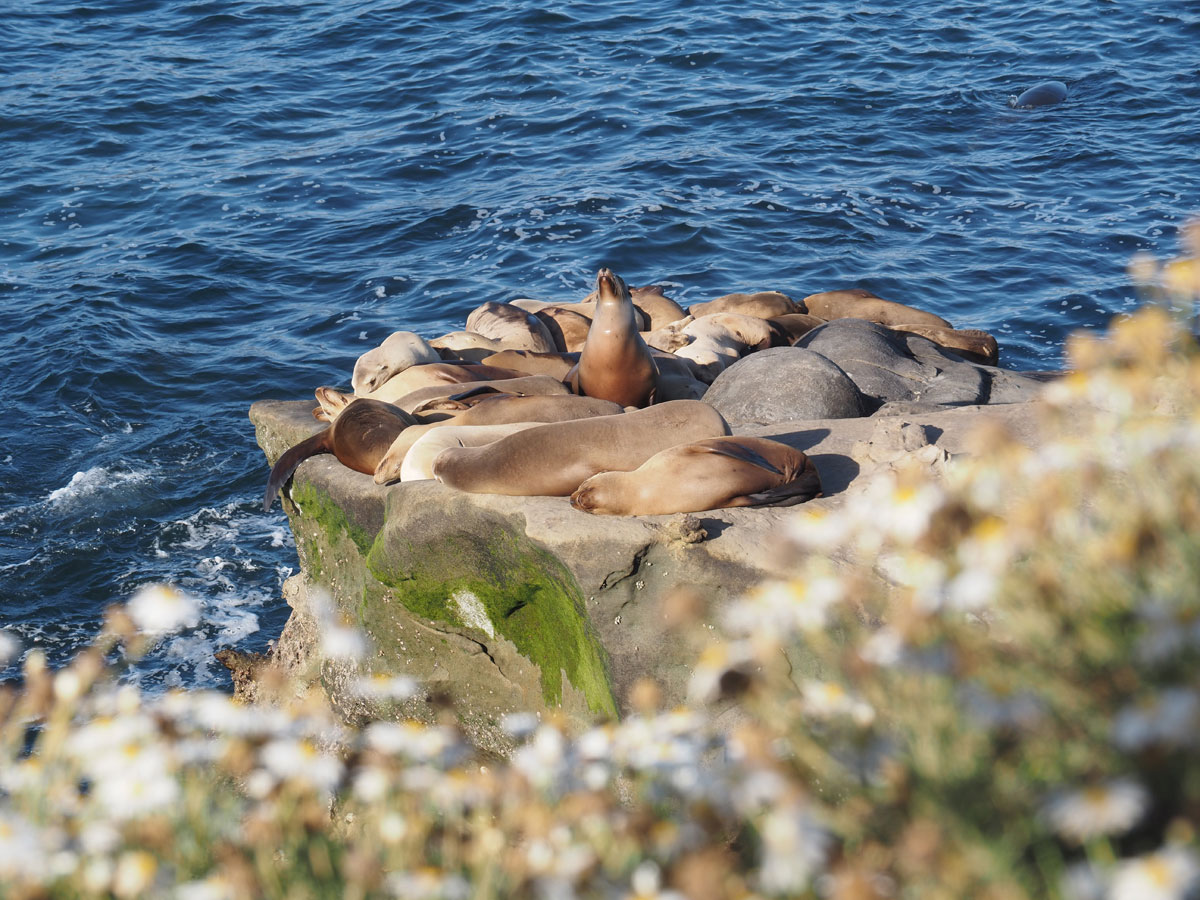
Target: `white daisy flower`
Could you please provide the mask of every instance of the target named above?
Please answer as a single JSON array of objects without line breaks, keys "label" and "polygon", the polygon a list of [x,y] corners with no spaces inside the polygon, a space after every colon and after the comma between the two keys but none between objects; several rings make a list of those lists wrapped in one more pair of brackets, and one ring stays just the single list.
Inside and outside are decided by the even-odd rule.
[{"label": "white daisy flower", "polygon": [[139,588],[127,603],[127,612],[140,631],[149,635],[159,635],[173,633],[186,628],[195,628],[200,622],[200,602],[171,586],[163,584],[151,584]]},{"label": "white daisy flower", "polygon": [[1200,880],[1200,862],[1193,851],[1181,846],[1168,846],[1153,853],[1123,862],[1119,865],[1114,876],[1109,897],[1113,900],[1184,900]]},{"label": "white daisy flower", "polygon": [[1081,842],[1097,836],[1122,834],[1137,824],[1145,814],[1150,802],[1149,793],[1132,779],[1118,778],[1080,790],[1057,794],[1046,803],[1043,813],[1051,826],[1062,836]]}]

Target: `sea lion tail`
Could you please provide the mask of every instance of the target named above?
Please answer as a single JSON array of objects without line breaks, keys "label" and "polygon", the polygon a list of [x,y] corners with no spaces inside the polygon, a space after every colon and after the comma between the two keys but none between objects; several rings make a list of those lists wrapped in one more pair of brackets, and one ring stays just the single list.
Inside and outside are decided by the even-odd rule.
[{"label": "sea lion tail", "polygon": [[311,456],[330,451],[327,441],[329,429],[325,429],[285,451],[276,462],[270,472],[264,498],[263,508],[264,512],[269,512],[275,497],[300,463]]}]

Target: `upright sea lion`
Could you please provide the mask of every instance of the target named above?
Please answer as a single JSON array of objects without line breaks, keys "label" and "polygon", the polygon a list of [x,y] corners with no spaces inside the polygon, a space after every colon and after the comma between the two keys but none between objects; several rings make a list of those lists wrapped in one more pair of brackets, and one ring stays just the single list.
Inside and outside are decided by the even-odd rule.
[{"label": "upright sea lion", "polygon": [[453,448],[442,451],[433,464],[434,477],[446,484],[465,491],[500,494],[565,496],[573,492],[585,479],[601,471],[624,471],[634,469],[659,451],[675,444],[728,434],[728,424],[714,408],[702,401],[678,400],[620,414],[543,425],[513,434],[483,448]]},{"label": "upright sea lion", "polygon": [[488,301],[470,313],[466,321],[466,330],[500,341],[505,348],[530,350],[538,352],[553,352],[557,349],[549,332],[543,323],[532,314],[512,305]]},{"label": "upright sea lion", "polygon": [[548,375],[562,380],[578,361],[580,353],[536,353],[532,351],[512,350],[503,350],[485,357],[480,361],[484,364],[516,370],[532,375]]},{"label": "upright sea lion", "polygon": [[[407,451],[399,468],[399,480],[403,482],[433,479],[433,460],[444,450],[451,447],[481,447],[514,433],[544,424],[539,422],[518,422],[512,423],[485,425],[464,425],[454,424],[428,431],[420,436]],[[381,478],[381,470],[377,469],[375,475],[376,483],[384,483],[395,479],[390,477]],[[384,466],[387,461],[386,456],[379,466]]]},{"label": "upright sea lion", "polygon": [[560,352],[581,352],[591,325],[591,318],[578,312],[558,306],[548,306],[533,314],[537,318],[545,325],[556,345],[556,350]]},{"label": "upright sea lion", "polygon": [[586,512],[615,515],[658,515],[732,507],[763,505],[793,505],[820,495],[821,485],[816,468],[805,454],[780,442],[758,437],[731,436],[714,438],[677,445],[659,452],[633,471],[605,471],[586,479],[571,496],[571,506]]},{"label": "upright sea lion", "polygon": [[357,360],[353,369],[352,382],[354,393],[358,396],[365,396],[378,388],[386,381],[413,365],[438,362],[441,356],[420,335],[407,331],[397,331],[388,336],[380,345],[361,355]]},{"label": "upright sea lion", "polygon": [[657,371],[652,354],[640,336],[630,293],[623,280],[609,269],[603,267],[597,274],[597,303],[595,313],[579,362],[565,379],[575,393],[610,400],[623,406],[644,407],[652,402]]},{"label": "upright sea lion", "polygon": [[793,300],[786,295],[776,291],[763,291],[754,293],[734,293],[721,296],[711,301],[692,304],[688,311],[693,317],[700,317],[719,312],[732,312],[766,319],[802,311]]},{"label": "upright sea lion", "polygon": [[[639,331],[654,331],[688,315],[675,301],[665,296],[661,284],[629,288],[635,309],[642,320],[639,324]],[[586,313],[589,308],[594,309],[598,298],[598,292],[594,290],[578,303],[581,311]]]},{"label": "upright sea lion", "polygon": [[930,325],[948,328],[953,327],[949,322],[934,314],[906,305],[883,299],[864,289],[846,289],[816,293],[804,298],[802,302],[808,313],[827,320],[842,318],[861,318],[887,326],[903,324]]},{"label": "upright sea lion", "polygon": [[271,469],[264,498],[264,511],[269,511],[275,496],[291,474],[302,461],[313,455],[332,452],[343,465],[360,472],[373,474],[387,450],[402,431],[417,422],[414,418],[391,404],[375,400],[360,398],[350,402],[330,426],[284,452]]},{"label": "upright sea lion", "polygon": [[479,426],[529,422],[546,423],[619,414],[624,410],[614,403],[596,398],[579,397],[571,394],[518,396],[510,394],[493,394],[471,398],[471,404],[452,419],[415,425],[402,432],[388,449],[375,470],[375,482],[382,484],[399,479],[403,461],[414,443],[428,432],[447,426]]}]

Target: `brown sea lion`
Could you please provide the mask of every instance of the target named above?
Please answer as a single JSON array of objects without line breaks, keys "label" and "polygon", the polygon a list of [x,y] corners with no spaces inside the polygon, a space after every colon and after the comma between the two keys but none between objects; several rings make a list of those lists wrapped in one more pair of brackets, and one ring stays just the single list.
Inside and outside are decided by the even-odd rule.
[{"label": "brown sea lion", "polygon": [[531,351],[511,350],[504,350],[481,359],[483,364],[512,369],[531,375],[548,375],[562,380],[579,359],[579,353],[536,353]]},{"label": "brown sea lion", "polygon": [[481,448],[453,448],[442,451],[433,464],[434,477],[446,484],[465,491],[497,494],[565,496],[571,494],[584,480],[601,471],[625,471],[634,469],[659,451],[675,444],[728,434],[728,424],[714,408],[702,401],[679,400],[614,415],[543,425],[514,434]]},{"label": "brown sea lion", "polygon": [[470,313],[466,321],[466,330],[500,341],[504,348],[532,350],[538,352],[553,352],[557,349],[549,332],[544,324],[532,314],[512,305],[488,301]]},{"label": "brown sea lion", "polygon": [[677,445],[659,452],[633,471],[605,471],[586,479],[571,496],[571,506],[587,512],[612,515],[661,515],[733,507],[765,505],[792,505],[816,497],[822,492],[819,476],[811,460],[803,453],[783,443],[759,437],[730,436]]},{"label": "brown sea lion", "polygon": [[724,312],[705,315],[684,329],[685,333],[698,335],[702,329],[710,328],[714,325],[719,325],[738,339],[744,347],[743,354],[770,347],[777,339],[776,332],[767,319],[735,313]]},{"label": "brown sea lion", "polygon": [[675,353],[681,348],[688,345],[694,340],[693,336],[684,333],[685,327],[694,321],[694,317],[689,315],[669,323],[655,330],[642,333],[643,340],[650,347],[664,352]]},{"label": "brown sea lion", "polygon": [[[662,285],[650,285],[641,287],[633,287],[629,288],[635,309],[640,317],[639,331],[654,331],[688,315],[675,301],[665,296]],[[586,312],[590,308],[594,309],[598,296],[597,291],[593,290],[579,303],[580,311]]]},{"label": "brown sea lion", "polygon": [[413,365],[437,362],[441,359],[436,349],[417,334],[407,331],[398,331],[392,333],[378,346],[361,355],[356,361],[352,376],[352,385],[356,396],[364,396],[375,390],[388,380]]},{"label": "brown sea lion", "polygon": [[786,294],[775,291],[763,291],[752,293],[734,293],[721,296],[711,301],[692,304],[688,311],[693,317],[700,317],[719,312],[731,312],[765,319],[804,311]]},{"label": "brown sea lion", "polygon": [[[445,385],[453,386],[484,381],[501,381],[525,376],[523,372],[475,363],[460,363],[447,362],[429,363],[411,366],[383,383],[378,389],[370,393],[366,398],[388,402],[394,402],[420,389]],[[335,389],[323,386],[315,391],[318,402],[325,413],[325,421],[332,421],[350,398]]]},{"label": "brown sea lion", "polygon": [[[407,451],[399,468],[399,478],[401,482],[433,479],[432,467],[434,459],[444,450],[451,447],[478,447],[487,445],[511,434],[545,424],[538,422],[518,422],[511,423],[484,425],[466,425],[452,424],[423,433]],[[375,472],[376,483],[384,483],[395,479],[380,480],[380,469]]]},{"label": "brown sea lion", "polygon": [[575,393],[610,400],[624,406],[643,407],[652,404],[657,371],[652,354],[640,336],[630,293],[623,280],[609,269],[603,267],[597,274],[597,305],[588,336],[579,361],[565,379]]},{"label": "brown sea lion", "polygon": [[591,318],[578,312],[558,306],[550,306],[533,313],[549,331],[558,352],[580,352],[586,340],[591,323]]},{"label": "brown sea lion", "polygon": [[380,461],[374,473],[375,481],[381,484],[393,481],[400,477],[402,464],[408,451],[415,442],[428,432],[444,426],[476,426],[531,422],[546,423],[619,414],[624,410],[617,404],[596,398],[579,397],[571,394],[518,396],[510,394],[492,394],[472,397],[455,418],[437,422],[414,425],[399,435]]},{"label": "brown sea lion", "polygon": [[774,317],[767,320],[779,333],[785,344],[792,345],[811,330],[826,321],[818,316],[802,313],[795,313],[782,316]]},{"label": "brown sea lion", "polygon": [[802,304],[808,313],[827,320],[842,318],[861,318],[887,326],[903,324],[928,325],[950,328],[954,327],[949,322],[934,314],[906,305],[883,299],[864,289],[846,289],[815,293],[804,298]]},{"label": "brown sea lion", "polygon": [[484,357],[505,349],[505,345],[500,341],[467,331],[456,331],[430,341],[430,346],[437,350],[443,359],[461,359],[478,362]]},{"label": "brown sea lion", "polygon": [[994,336],[984,331],[976,329],[951,329],[934,326],[905,324],[890,326],[892,330],[913,333],[927,338],[940,346],[960,355],[969,360],[991,366],[998,365],[998,344]]},{"label": "brown sea lion", "polygon": [[434,385],[416,390],[394,401],[396,405],[408,412],[415,413],[418,409],[432,400],[443,399],[470,393],[499,393],[523,395],[565,395],[570,393],[570,389],[561,381],[550,376],[538,375],[531,375],[499,380],[471,382],[456,384]]},{"label": "brown sea lion", "polygon": [[359,398],[350,402],[330,426],[287,450],[279,458],[271,469],[264,498],[264,511],[269,511],[275,496],[298,465],[310,456],[331,452],[344,465],[357,471],[372,475],[388,449],[403,430],[416,423],[416,419],[391,404],[371,399]]}]

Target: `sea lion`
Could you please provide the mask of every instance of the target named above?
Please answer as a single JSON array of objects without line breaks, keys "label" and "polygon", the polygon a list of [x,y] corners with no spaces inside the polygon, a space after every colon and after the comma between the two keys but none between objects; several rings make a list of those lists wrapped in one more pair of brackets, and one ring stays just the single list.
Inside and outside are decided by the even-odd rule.
[{"label": "sea lion", "polygon": [[624,406],[643,407],[652,403],[657,372],[653,356],[640,335],[629,290],[622,279],[608,268],[601,268],[597,275],[597,303],[594,317],[579,361],[565,379],[575,393],[610,400]]},{"label": "sea lion", "polygon": [[650,348],[674,354],[681,348],[688,345],[694,340],[693,336],[684,333],[685,327],[694,321],[694,317],[688,315],[682,318],[669,323],[655,330],[642,333],[643,340]]},{"label": "sea lion", "polygon": [[[451,447],[480,447],[494,442],[511,434],[544,424],[540,422],[517,422],[512,423],[485,425],[462,425],[456,424],[434,429],[423,434],[415,441],[405,454],[398,473],[400,482],[433,479],[433,460],[444,450]],[[395,479],[388,476],[381,481],[381,471],[377,469],[375,475],[376,483],[384,483]],[[384,465],[387,460],[386,456],[380,465]]]},{"label": "sea lion", "polygon": [[565,496],[571,494],[585,479],[601,471],[634,469],[659,451],[675,444],[729,434],[727,422],[713,407],[701,401],[678,400],[620,414],[543,425],[513,434],[483,448],[451,448],[443,451],[434,461],[434,476],[445,484],[465,491],[524,496],[533,495]]},{"label": "sea lion", "polygon": [[788,345],[794,344],[797,340],[819,325],[824,324],[826,320],[814,315],[802,313],[795,313],[783,316],[773,317],[767,320],[771,325],[775,327]]},{"label": "sea lion", "polygon": [[349,403],[333,423],[327,428],[293,446],[282,454],[271,469],[264,498],[264,512],[269,510],[277,493],[300,463],[312,455],[331,453],[344,465],[356,471],[373,474],[389,447],[403,430],[417,423],[414,418],[391,404],[375,400],[359,398]]},{"label": "sea lion", "polygon": [[597,514],[620,515],[661,515],[733,507],[764,505],[793,505],[820,495],[821,483],[815,466],[805,454],[783,443],[759,437],[730,436],[714,438],[673,446],[654,455],[634,471],[604,471],[584,480],[569,498],[573,508]]},{"label": "sea lion", "polygon": [[580,353],[536,353],[532,351],[512,350],[503,350],[480,360],[483,364],[512,369],[531,375],[548,375],[562,380],[578,361]]},{"label": "sea lion", "polygon": [[358,396],[364,396],[375,390],[388,380],[413,365],[440,361],[440,355],[425,339],[410,331],[398,331],[392,333],[378,346],[361,355],[356,361],[353,369],[352,382],[354,393]]},{"label": "sea lion", "polygon": [[[425,387],[440,385],[452,385],[484,381],[501,380],[522,377],[524,373],[516,370],[474,363],[459,362],[455,363],[438,361],[411,366],[383,383],[380,387],[365,396],[370,399],[394,402],[399,398]],[[325,406],[322,396],[330,400],[329,388],[321,388],[318,393],[318,400]]]},{"label": "sea lion", "polygon": [[455,358],[478,362],[484,357],[505,349],[505,345],[499,341],[470,331],[458,331],[444,335],[429,342],[432,347],[438,350],[443,359]]},{"label": "sea lion", "polygon": [[[693,362],[696,377],[709,385],[726,368],[734,363],[752,349],[744,338],[730,329],[721,318],[726,313],[715,313],[694,320],[684,327],[683,332],[693,338],[692,342],[676,351],[675,356]],[[769,343],[771,332],[769,327],[764,324],[761,331],[751,336],[756,339],[763,338]],[[752,317],[738,316],[739,320],[752,319]],[[744,328],[740,330],[744,333],[749,330]]]},{"label": "sea lion", "polygon": [[721,296],[711,301],[692,304],[687,311],[693,316],[698,318],[720,312],[732,312],[766,319],[802,311],[793,300],[783,293],[775,291],[763,291],[752,293],[734,293]]},{"label": "sea lion", "polygon": [[1065,100],[1068,94],[1068,88],[1064,83],[1057,81],[1046,81],[1028,89],[1010,101],[1013,107],[1019,109],[1026,109],[1057,104]]},{"label": "sea lion", "polygon": [[510,394],[493,394],[471,397],[453,419],[415,425],[400,433],[378,464],[374,474],[376,483],[387,483],[400,477],[402,463],[413,444],[428,432],[446,426],[475,426],[509,424],[516,422],[548,423],[600,416],[621,414],[624,410],[617,404],[596,398],[580,397],[572,394],[519,396]]},{"label": "sea lion", "polygon": [[809,314],[828,320],[843,318],[860,318],[890,327],[898,324],[931,325],[946,328],[953,327],[948,321],[934,314],[906,305],[883,299],[864,289],[846,289],[816,293],[804,298],[801,302]]},{"label": "sea lion", "polygon": [[971,361],[991,366],[998,365],[998,344],[994,336],[984,331],[976,329],[948,329],[935,326],[904,324],[889,326],[895,331],[902,331],[917,334]]},{"label": "sea lion", "polygon": [[561,381],[550,376],[532,375],[499,380],[436,385],[419,389],[395,400],[394,404],[410,413],[415,412],[418,408],[432,400],[458,396],[468,393],[489,392],[522,395],[565,395],[570,393],[570,389]]},{"label": "sea lion", "polygon": [[562,352],[581,352],[591,325],[591,318],[578,312],[558,306],[549,306],[533,314],[537,318],[545,325],[553,340],[557,351]]},{"label": "sea lion", "polygon": [[471,312],[466,321],[466,330],[500,341],[504,348],[532,350],[538,352],[553,352],[557,349],[551,336],[545,325],[534,315],[512,305],[488,301]]},{"label": "sea lion", "polygon": [[[688,315],[675,301],[665,296],[662,285],[650,285],[641,287],[633,287],[629,288],[635,309],[643,321],[639,322],[639,331],[654,331]],[[589,308],[594,309],[598,298],[598,292],[594,290],[579,302],[580,311],[586,313]]]},{"label": "sea lion", "polygon": [[776,332],[767,319],[735,313],[724,312],[709,314],[693,321],[683,332],[697,336],[713,326],[719,326],[736,338],[744,347],[740,355],[769,347],[777,340]]}]

